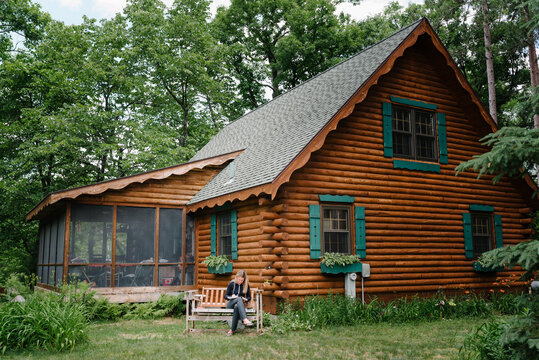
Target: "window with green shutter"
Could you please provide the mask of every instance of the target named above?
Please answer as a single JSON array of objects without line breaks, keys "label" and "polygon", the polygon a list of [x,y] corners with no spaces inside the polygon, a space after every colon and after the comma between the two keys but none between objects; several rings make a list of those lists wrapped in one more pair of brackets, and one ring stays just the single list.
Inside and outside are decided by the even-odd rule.
[{"label": "window with green shutter", "polygon": [[394,158],[394,168],[434,172],[440,172],[440,164],[448,164],[447,151],[446,126],[445,114],[436,111],[437,105],[414,100],[390,96],[391,102],[383,102],[382,107],[384,147],[384,156]]},{"label": "window with green shutter", "polygon": [[[355,251],[356,254],[362,257],[366,257],[365,226],[365,209],[362,207],[352,207],[354,200],[353,196],[341,195],[319,195],[320,204],[309,205],[310,255],[311,259],[320,259],[324,252],[334,252],[338,253],[351,254]],[[355,240],[355,248],[352,236],[352,230],[351,219],[354,218]]]},{"label": "window with green shutter", "polygon": [[232,210],[227,212],[211,215],[211,255],[225,255],[232,259],[237,259],[238,255],[237,236],[237,210]]},{"label": "window with green shutter", "polygon": [[502,219],[500,215],[494,213],[494,207],[487,205],[476,205],[474,204],[469,206],[471,212],[463,213],[463,224],[465,248],[465,253],[467,258],[475,258],[480,256],[485,252],[499,247],[503,247],[503,242]]}]

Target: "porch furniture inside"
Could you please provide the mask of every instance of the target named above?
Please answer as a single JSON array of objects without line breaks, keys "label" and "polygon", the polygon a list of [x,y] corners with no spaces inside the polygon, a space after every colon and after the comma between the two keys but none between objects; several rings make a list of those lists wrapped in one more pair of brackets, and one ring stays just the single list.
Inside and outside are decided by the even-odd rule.
[{"label": "porch furniture inside", "polygon": [[[194,321],[226,321],[232,319],[233,309],[227,309],[226,306],[227,301],[224,297],[227,288],[203,288],[201,294],[196,290],[186,291],[186,331],[190,332],[194,330]],[[246,305],[247,318],[251,321],[256,321],[256,330],[259,335],[262,331],[263,327],[262,310],[262,290],[255,288],[251,288],[251,299]]]}]

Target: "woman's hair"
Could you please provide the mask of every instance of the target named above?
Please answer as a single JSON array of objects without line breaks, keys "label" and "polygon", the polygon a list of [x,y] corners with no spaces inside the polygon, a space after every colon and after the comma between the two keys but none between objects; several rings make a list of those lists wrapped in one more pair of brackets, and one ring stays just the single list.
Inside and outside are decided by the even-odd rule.
[{"label": "woman's hair", "polygon": [[246,295],[249,284],[247,273],[243,270],[238,270],[235,276],[235,279],[239,277],[242,277],[244,280],[243,284],[244,294]]}]

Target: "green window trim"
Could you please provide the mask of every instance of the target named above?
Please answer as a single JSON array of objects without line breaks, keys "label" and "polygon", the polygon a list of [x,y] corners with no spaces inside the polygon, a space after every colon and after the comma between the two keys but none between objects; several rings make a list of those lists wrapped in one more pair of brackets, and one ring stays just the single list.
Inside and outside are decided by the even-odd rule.
[{"label": "green window trim", "polygon": [[[309,205],[309,223],[310,245],[310,259],[320,259],[322,256],[322,239],[321,216],[321,205]],[[354,211],[355,239],[355,253],[362,258],[366,257],[365,212],[365,207],[355,206]],[[349,203],[353,203],[353,196],[344,195],[336,198],[344,201],[339,201],[331,200],[334,202]],[[332,195],[319,195],[319,199],[335,199]],[[328,196],[332,196],[331,198],[326,197]]]},{"label": "green window trim", "polygon": [[[230,210],[231,222],[231,250],[232,254],[231,256],[233,260],[238,259],[238,248],[237,225],[237,210]],[[211,241],[211,255],[216,256],[217,254],[217,226],[218,214],[212,214],[210,223],[211,225],[211,233],[210,237]]]},{"label": "green window trim", "polygon": [[438,136],[439,158],[439,162],[442,164],[448,164],[447,140],[446,123],[445,114],[438,112],[436,118],[437,118],[438,132]]},{"label": "green window trim", "polygon": [[217,234],[216,227],[217,223],[217,219],[215,214],[212,214],[211,217],[211,254],[212,256],[216,256],[217,246],[216,242]]},{"label": "green window trim", "polygon": [[310,259],[321,259],[321,234],[320,211],[320,205],[309,205],[309,218],[310,240]]},{"label": "green window trim", "polygon": [[435,172],[440,173],[440,165],[438,164],[413,161],[400,160],[394,159],[393,162],[393,167],[397,169],[417,170],[425,172]]},{"label": "green window trim", "polygon": [[362,258],[366,258],[366,247],[365,224],[365,207],[355,207],[355,237],[356,255]]},{"label": "green window trim", "polygon": [[[463,219],[464,242],[465,248],[465,254],[466,258],[474,258],[473,243],[472,228],[472,224],[471,213],[467,212],[468,213],[462,213]],[[502,219],[501,215],[497,214],[493,214],[494,230],[494,239],[495,248],[499,248],[503,247],[503,228]],[[487,212],[494,213],[494,206],[473,204],[469,206],[470,211],[483,212]]]},{"label": "green window trim", "polygon": [[382,107],[383,113],[383,129],[384,151],[384,157],[393,157],[392,124],[392,107],[391,103],[384,102]]},{"label": "green window trim", "polygon": [[395,96],[390,96],[390,99],[392,102],[404,105],[417,107],[426,109],[431,110],[436,110],[438,105],[427,103],[420,101],[397,97]]},{"label": "green window trim", "polygon": [[496,214],[495,213],[494,218],[495,238],[496,248],[500,248],[503,247],[503,236],[502,219],[501,215]]},{"label": "green window trim", "polygon": [[[394,156],[393,149],[392,109],[392,103],[383,101],[382,106],[383,130],[384,152],[384,157],[392,158]],[[438,141],[438,151],[439,155],[438,160],[440,164],[448,164],[447,138],[446,121],[445,113],[437,112],[436,116],[437,132],[436,137]],[[391,101],[398,104],[413,106],[430,110],[436,110],[438,105],[426,103],[420,101],[390,96]],[[407,168],[411,170],[423,170],[414,168]],[[429,172],[433,170],[425,170]]]},{"label": "green window trim", "polygon": [[319,195],[319,200],[322,202],[329,202],[348,203],[353,203],[354,201],[354,197],[346,195],[330,195],[326,194],[324,195]]},{"label": "green window trim", "polygon": [[238,248],[237,227],[237,210],[232,210],[231,213],[231,245],[232,259],[234,260],[238,258]]},{"label": "green window trim", "polygon": [[489,205],[482,205],[476,204],[472,204],[470,205],[469,206],[469,210],[472,211],[493,212],[494,212],[494,207]]}]

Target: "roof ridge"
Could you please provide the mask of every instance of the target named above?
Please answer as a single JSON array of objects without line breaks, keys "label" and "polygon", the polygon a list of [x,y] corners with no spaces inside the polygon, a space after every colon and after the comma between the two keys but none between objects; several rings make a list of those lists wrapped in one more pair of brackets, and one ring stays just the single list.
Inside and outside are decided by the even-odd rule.
[{"label": "roof ridge", "polygon": [[376,43],[369,46],[361,50],[355,54],[332,66],[290,89],[280,94],[276,97],[271,99],[267,102],[252,110],[246,113],[232,122],[225,126],[225,128],[234,124],[243,119],[248,115],[262,108],[283,96],[304,85],[308,83],[333,69],[349,61],[358,56],[364,52],[376,46],[377,46],[395,36],[411,27],[416,26],[426,18],[422,17],[411,24],[390,35]]}]

